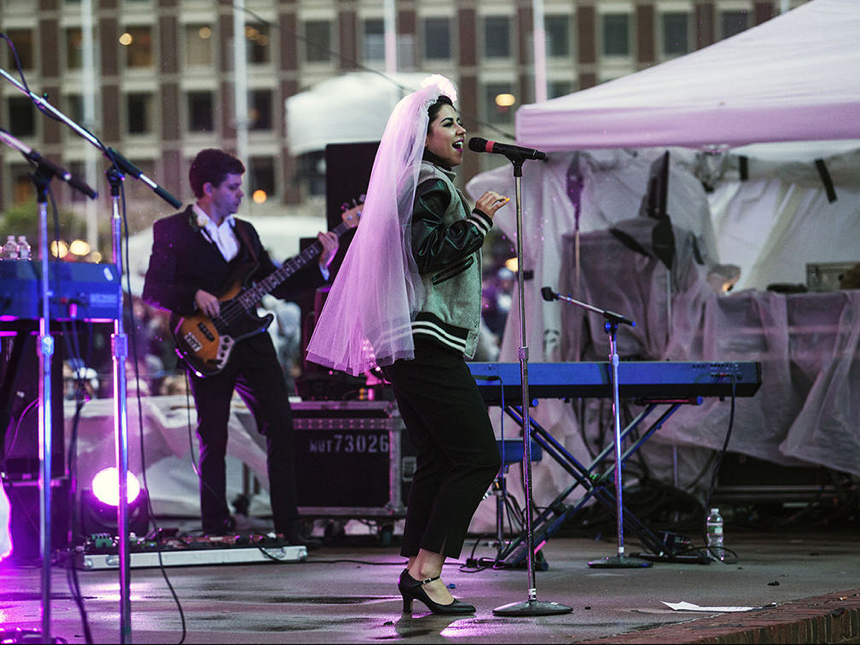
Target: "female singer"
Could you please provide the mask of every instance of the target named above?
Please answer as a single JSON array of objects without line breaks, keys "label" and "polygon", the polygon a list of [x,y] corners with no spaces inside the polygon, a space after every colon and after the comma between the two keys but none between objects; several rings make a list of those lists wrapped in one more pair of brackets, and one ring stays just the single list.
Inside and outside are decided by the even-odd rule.
[{"label": "female singer", "polygon": [[475,354],[481,314],[481,246],[493,223],[493,215],[510,200],[490,190],[480,197],[472,210],[453,182],[453,168],[462,163],[466,131],[453,104],[457,97],[449,81],[438,75],[425,80],[424,88],[401,99],[391,115],[377,153],[360,224],[308,346],[308,359],[355,375],[379,365],[392,388],[410,439],[418,451],[416,470],[409,495],[401,554],[409,559],[398,585],[407,612],[417,598],[435,614],[473,614],[476,607],[454,599],[440,577],[446,557],[458,558],[474,511],[500,469],[500,458],[486,407],[465,361]]}]

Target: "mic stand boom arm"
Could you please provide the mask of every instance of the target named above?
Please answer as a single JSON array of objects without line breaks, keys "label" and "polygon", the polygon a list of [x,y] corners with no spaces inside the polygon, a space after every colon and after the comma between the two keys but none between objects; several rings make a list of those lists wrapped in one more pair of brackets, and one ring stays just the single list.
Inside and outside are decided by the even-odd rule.
[{"label": "mic stand boom arm", "polygon": [[43,97],[37,95],[26,88],[0,67],[0,74],[26,95],[37,105],[39,109],[53,118],[62,122],[101,151],[111,163],[119,167],[122,171],[131,175],[147,184],[160,197],[176,208],[181,208],[182,202],[146,175],[126,158],[112,148],[108,148],[94,135],[61,112]]}]

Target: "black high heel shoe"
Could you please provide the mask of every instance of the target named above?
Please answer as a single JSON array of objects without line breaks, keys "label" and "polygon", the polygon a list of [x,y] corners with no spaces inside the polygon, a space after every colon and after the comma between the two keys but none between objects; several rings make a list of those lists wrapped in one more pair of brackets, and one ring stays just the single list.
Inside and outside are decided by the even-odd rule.
[{"label": "black high heel shoe", "polygon": [[471,614],[477,612],[475,607],[456,599],[452,603],[443,605],[435,602],[429,598],[422,586],[441,578],[439,576],[422,580],[416,580],[408,573],[408,569],[404,569],[397,585],[403,599],[403,611],[411,613],[414,599],[424,603],[433,614],[453,615]]}]

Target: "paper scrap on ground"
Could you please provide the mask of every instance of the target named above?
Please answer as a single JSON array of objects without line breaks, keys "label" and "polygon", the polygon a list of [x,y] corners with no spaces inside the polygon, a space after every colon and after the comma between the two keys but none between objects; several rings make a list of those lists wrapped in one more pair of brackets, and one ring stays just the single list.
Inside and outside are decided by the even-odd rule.
[{"label": "paper scrap on ground", "polygon": [[663,604],[676,611],[718,612],[722,613],[735,612],[742,612],[760,609],[760,607],[750,607],[728,606],[723,607],[713,606],[707,606],[703,607],[685,601],[677,603],[671,603],[663,601]]}]

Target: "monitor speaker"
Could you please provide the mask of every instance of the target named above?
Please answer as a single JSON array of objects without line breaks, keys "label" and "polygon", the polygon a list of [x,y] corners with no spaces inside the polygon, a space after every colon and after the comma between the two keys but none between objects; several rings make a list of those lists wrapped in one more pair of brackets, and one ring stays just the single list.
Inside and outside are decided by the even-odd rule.
[{"label": "monitor speaker", "polygon": [[[366,195],[372,169],[379,142],[362,142],[362,143],[328,144],[325,149],[326,179],[326,214],[328,230],[332,230],[342,222],[341,215],[345,207],[351,207]],[[329,288],[328,285],[317,290],[313,297],[309,295],[297,301],[302,309],[302,348],[307,347]],[[350,231],[341,237],[338,252],[330,266],[332,282],[341,264],[355,231]],[[304,360],[303,371],[315,372],[328,370]],[[307,244],[314,243],[315,239],[301,240],[302,250]]]},{"label": "monitor speaker", "polygon": [[[0,463],[7,479],[13,481],[38,480],[40,472],[39,447],[40,441],[39,410],[41,403],[39,396],[41,376],[40,360],[37,350],[38,336],[27,331],[19,331],[14,334],[3,336],[0,345],[0,420],[0,433],[4,434],[1,444]],[[65,476],[63,373],[62,343],[56,343],[51,363],[51,415],[52,461],[51,477],[55,479]]]},{"label": "monitor speaker", "polygon": [[371,173],[379,142],[365,142],[363,143],[331,144],[326,146],[325,152],[326,174],[326,212],[329,231],[341,223],[341,213],[343,204],[353,205],[353,200],[358,200],[361,196],[366,195]]}]

